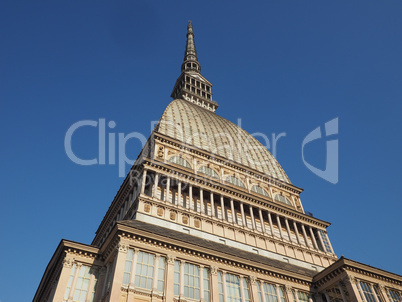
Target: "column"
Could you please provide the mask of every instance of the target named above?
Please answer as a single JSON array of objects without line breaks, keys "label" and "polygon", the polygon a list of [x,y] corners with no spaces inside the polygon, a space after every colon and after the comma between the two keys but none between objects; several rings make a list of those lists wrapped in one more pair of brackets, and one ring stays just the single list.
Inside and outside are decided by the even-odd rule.
[{"label": "column", "polygon": [[240,205],[242,220],[242,225],[245,226],[246,226],[245,213],[244,214],[243,202],[240,201]]},{"label": "column", "polygon": [[315,249],[319,250],[318,245],[315,238],[313,230],[311,226],[309,226],[309,229],[312,239]]},{"label": "column", "polygon": [[325,290],[324,293],[325,296],[327,301],[331,301],[329,296],[327,290]]},{"label": "column", "polygon": [[284,239],[283,232],[282,233],[282,228],[280,220],[280,217],[277,215],[276,214],[277,222],[281,238]]},{"label": "column", "polygon": [[[191,205],[193,204],[193,197],[192,190],[193,188],[191,184],[189,186],[189,202],[187,206],[187,209],[191,209]],[[194,209],[194,204],[193,206],[193,211]]]},{"label": "column", "polygon": [[121,291],[121,286],[123,278],[124,272],[124,265],[126,260],[126,256],[128,249],[128,245],[125,243],[119,242],[117,248],[117,254],[113,271],[112,280],[111,292],[109,297],[109,301],[120,301]]},{"label": "column", "polygon": [[[296,289],[294,289],[294,293],[296,301],[297,302],[299,302],[298,294],[298,290]],[[330,302],[329,298],[328,301],[329,302]]]},{"label": "column", "polygon": [[262,232],[265,233],[266,233],[265,224],[264,222],[261,208],[258,209],[259,213],[259,216],[261,223]]},{"label": "column", "polygon": [[234,202],[232,198],[231,197],[230,201],[232,216],[232,223],[234,224],[237,220],[234,207]]},{"label": "column", "polygon": [[245,302],[244,289],[243,280],[243,276],[241,276],[239,277],[240,281],[240,285],[241,299],[242,302]]},{"label": "column", "polygon": [[210,193],[211,210],[211,215],[212,217],[216,217],[215,214],[215,209],[214,198],[212,190]]},{"label": "column", "polygon": [[[293,297],[292,288],[291,286],[287,285],[285,285],[285,294],[286,296],[285,300],[290,301],[294,301]],[[279,290],[277,287],[277,292],[278,294]]]},{"label": "column", "polygon": [[350,297],[350,300],[359,302],[363,302],[363,301],[359,293],[359,291],[356,284],[357,281],[356,280],[353,276],[346,276],[343,280],[345,283],[345,285]]},{"label": "column", "polygon": [[200,188],[200,213],[204,213],[204,207],[203,194],[203,190],[204,189]]},{"label": "column", "polygon": [[268,213],[268,218],[270,226],[270,231],[272,236],[274,236],[273,225],[271,215],[268,211],[267,215]]},{"label": "column", "polygon": [[157,288],[158,280],[158,274],[159,266],[160,254],[156,254],[154,265],[153,280],[152,288],[152,292],[158,292]]},{"label": "column", "polygon": [[204,301],[204,265],[203,265],[198,266],[200,267],[200,279],[199,277],[200,283],[200,300],[203,301]]},{"label": "column", "polygon": [[144,191],[147,178],[147,169],[144,169],[143,172],[141,184],[141,194],[144,194]]},{"label": "column", "polygon": [[157,190],[159,182],[159,174],[155,172],[154,185],[153,195],[152,197],[156,198],[157,196]]},{"label": "column", "polygon": [[[226,284],[226,272],[224,271],[222,271],[223,287],[224,298],[224,302],[227,302]],[[219,300],[220,299],[216,300],[219,301]]]},{"label": "column", "polygon": [[289,219],[285,218],[285,222],[287,230],[289,237],[289,241],[292,242],[291,232],[290,229],[289,225],[288,220]]},{"label": "column", "polygon": [[220,195],[221,211],[222,216],[222,220],[225,220],[225,212],[224,203],[224,199],[223,195]]},{"label": "column", "polygon": [[[258,294],[257,283],[258,282],[256,276],[251,275],[250,277],[249,275],[249,289],[250,299],[251,301],[255,301],[257,302],[258,298]],[[262,301],[264,302],[264,300]]]},{"label": "column", "polygon": [[211,266],[210,269],[210,301],[219,301],[219,294],[217,270],[218,270],[216,266]]},{"label": "column", "polygon": [[167,177],[166,190],[166,194],[165,201],[168,201],[169,203],[170,188],[170,177]]},{"label": "column", "polygon": [[300,245],[301,245],[301,240],[300,242],[299,234],[296,222],[294,221],[293,220],[293,225],[296,235],[297,240]]},{"label": "column", "polygon": [[181,204],[181,183],[182,182],[178,181],[178,195],[177,206],[180,206]]},{"label": "column", "polygon": [[256,228],[256,226],[254,216],[253,209],[252,205],[249,205],[249,209],[251,218],[252,229],[255,230]]},{"label": "column", "polygon": [[342,296],[343,302],[347,302],[347,299],[342,287],[340,283],[337,283],[337,286],[339,290],[340,291]]},{"label": "column", "polygon": [[184,266],[185,262],[186,261],[182,260],[180,262],[180,288],[179,292],[180,298],[184,297]]},{"label": "column", "polygon": [[373,294],[376,301],[376,302],[380,302],[375,291],[372,283],[369,283],[370,287],[371,290]]},{"label": "column", "polygon": [[379,290],[385,302],[389,302],[393,300],[389,297],[389,293],[383,284],[380,283],[378,286],[379,286]]},{"label": "column", "polygon": [[[63,267],[57,285],[56,291],[55,293],[52,301],[63,301],[64,296],[71,273],[71,272],[73,265],[74,260],[71,258],[64,258],[63,263]],[[77,275],[77,270],[76,273]]]},{"label": "column", "polygon": [[304,236],[305,242],[307,247],[310,247],[310,243],[309,245],[307,234],[305,230],[304,224],[301,224],[302,230]]},{"label": "column", "polygon": [[[267,302],[265,296],[264,282],[262,281],[260,282],[261,294],[262,298],[262,302]],[[258,297],[258,292],[257,295],[256,297]],[[256,300],[258,299],[254,299],[254,301]],[[281,302],[283,301],[277,300]]]},{"label": "column", "polygon": [[174,270],[175,256],[170,254],[168,254],[167,257],[167,261],[166,284],[165,289],[169,289],[170,290],[166,290],[166,300],[164,301],[173,301],[174,299],[174,291],[172,290],[174,287]]}]

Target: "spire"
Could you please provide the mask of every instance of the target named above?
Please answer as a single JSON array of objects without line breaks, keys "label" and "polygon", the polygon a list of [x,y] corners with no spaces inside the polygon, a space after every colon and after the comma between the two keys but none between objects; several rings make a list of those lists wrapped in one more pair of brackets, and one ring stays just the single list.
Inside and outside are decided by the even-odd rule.
[{"label": "spire", "polygon": [[201,75],[201,67],[198,61],[194,40],[194,33],[192,24],[190,20],[187,29],[187,40],[185,53],[183,62],[181,66],[181,74],[177,80],[172,92],[171,97],[174,99],[183,99],[214,112],[218,108],[218,104],[212,99],[212,84]]},{"label": "spire", "polygon": [[185,52],[184,59],[181,70],[183,71],[187,71],[192,70],[192,71],[201,72],[201,67],[198,61],[196,50],[195,46],[193,29],[192,25],[191,20],[190,20],[187,27],[187,39],[186,48]]}]

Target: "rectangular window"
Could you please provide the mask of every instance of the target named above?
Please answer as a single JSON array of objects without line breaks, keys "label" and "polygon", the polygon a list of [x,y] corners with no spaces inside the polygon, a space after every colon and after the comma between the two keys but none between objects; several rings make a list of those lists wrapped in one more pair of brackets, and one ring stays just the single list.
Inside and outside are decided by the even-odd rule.
[{"label": "rectangular window", "polygon": [[241,296],[240,279],[238,276],[227,273],[226,276],[226,297],[228,302],[241,302],[242,300]]},{"label": "rectangular window", "polygon": [[367,302],[376,302],[376,300],[369,284],[364,282],[359,282],[362,290]]},{"label": "rectangular window", "polygon": [[138,255],[137,263],[136,268],[136,272],[134,285],[137,287],[150,290],[152,289],[152,285],[154,268],[155,256],[151,254],[144,252],[140,251]]},{"label": "rectangular window", "polygon": [[176,260],[174,264],[174,294],[175,296],[179,296],[180,292],[180,262]]},{"label": "rectangular window", "polygon": [[68,300],[69,294],[71,290],[72,284],[74,277],[76,269],[76,264],[73,264],[70,275],[68,281],[66,291],[64,296],[64,300]]},{"label": "rectangular window", "polygon": [[392,300],[392,302],[402,302],[402,298],[400,293],[394,290],[389,289],[389,294]]},{"label": "rectangular window", "polygon": [[157,288],[158,292],[163,293],[164,289],[165,270],[165,259],[164,257],[160,257],[159,260],[158,271],[158,275]]},{"label": "rectangular window", "polygon": [[207,268],[203,268],[203,280],[204,296],[204,300],[205,302],[209,302],[210,300],[210,290],[209,269]]},{"label": "rectangular window", "polygon": [[243,224],[242,216],[241,213],[237,213],[237,223],[242,226]]},{"label": "rectangular window", "polygon": [[245,302],[251,302],[250,294],[249,289],[248,283],[246,279],[247,278],[243,278],[243,286],[244,296]]},{"label": "rectangular window", "polygon": [[221,272],[218,272],[218,286],[219,298],[219,302],[224,302],[224,290],[223,281],[223,277]]},{"label": "rectangular window", "polygon": [[262,232],[262,230],[261,221],[259,219],[255,219],[256,227],[257,230],[261,232]]},{"label": "rectangular window", "polygon": [[318,230],[320,237],[321,235],[322,242],[323,240],[325,250],[330,253],[332,252],[330,244],[328,240],[328,238],[324,232],[320,230]]},{"label": "rectangular window", "polygon": [[187,263],[185,263],[184,266],[184,296],[188,298],[199,300],[200,298],[200,271],[199,266]]},{"label": "rectangular window", "polygon": [[257,286],[258,298],[258,302],[263,302],[261,287],[259,280],[256,284]]},{"label": "rectangular window", "polygon": [[308,294],[303,292],[298,292],[298,296],[299,302],[307,302],[309,301],[308,296]]},{"label": "rectangular window", "polygon": [[133,259],[134,253],[133,249],[129,249],[127,253],[126,258],[124,270],[123,281],[123,285],[129,285],[131,273]]},{"label": "rectangular window", "polygon": [[79,271],[77,282],[75,288],[74,294],[73,301],[81,302],[85,302],[89,287],[89,284],[91,276],[90,271],[90,267],[88,266],[82,265]]}]

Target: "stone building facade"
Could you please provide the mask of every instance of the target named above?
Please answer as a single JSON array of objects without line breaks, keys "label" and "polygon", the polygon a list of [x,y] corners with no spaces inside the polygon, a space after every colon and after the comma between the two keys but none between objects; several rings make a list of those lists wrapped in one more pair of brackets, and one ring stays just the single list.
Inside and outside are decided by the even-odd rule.
[{"label": "stone building facade", "polygon": [[300,302],[310,301],[325,302],[335,301],[384,302],[402,301],[402,277],[343,257],[336,257],[327,233],[328,222],[313,217],[304,211],[300,198],[301,188],[293,185],[276,159],[254,138],[240,127],[215,114],[218,104],[212,97],[212,84],[203,77],[195,48],[193,28],[190,22],[187,31],[187,45],[180,75],[176,82],[171,95],[173,100],[167,107],[111,204],[98,229],[91,245],[62,240],[47,267],[33,301],[102,301],[127,302],[140,301],[267,302],[275,301]]}]

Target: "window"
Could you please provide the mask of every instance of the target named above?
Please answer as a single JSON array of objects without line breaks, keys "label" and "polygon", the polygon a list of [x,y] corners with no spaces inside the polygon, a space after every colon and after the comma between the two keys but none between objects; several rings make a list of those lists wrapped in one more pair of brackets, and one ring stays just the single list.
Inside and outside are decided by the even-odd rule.
[{"label": "window", "polygon": [[198,266],[193,264],[185,263],[184,266],[184,296],[188,298],[199,300],[200,298],[200,271]]},{"label": "window", "polygon": [[136,268],[135,282],[134,283],[135,287],[137,287],[150,290],[152,289],[152,285],[154,268],[155,256],[151,254],[144,252],[140,251],[138,255],[137,263]]},{"label": "window", "polygon": [[88,266],[82,265],[80,269],[74,293],[73,301],[85,302],[86,300],[87,293],[89,288],[89,284],[91,276],[90,271],[90,267]]},{"label": "window", "polygon": [[129,285],[131,273],[134,253],[133,249],[129,249],[126,256],[125,266],[124,270],[123,281],[123,285]]},{"label": "window", "polygon": [[318,230],[319,234],[320,235],[323,242],[324,243],[324,247],[326,251],[331,253],[332,252],[330,244],[326,235],[326,233],[321,230]]},{"label": "window", "polygon": [[[197,300],[201,300],[201,281],[203,284],[203,291],[204,301],[208,302],[210,301],[209,270],[206,268],[200,268],[200,266],[194,264],[181,262],[176,260],[174,267],[174,295],[179,297],[180,293],[180,287],[183,286],[183,291],[185,299],[186,298]],[[182,270],[183,268],[183,280],[184,284],[180,284],[180,279]]]},{"label": "window", "polygon": [[218,286],[219,298],[219,302],[224,302],[224,293],[223,278],[223,274],[220,272],[218,272]]},{"label": "window", "polygon": [[204,300],[205,302],[209,302],[210,300],[210,286],[209,273],[209,269],[207,268],[203,268],[203,280],[204,296]]},{"label": "window", "polygon": [[180,293],[180,262],[176,260],[174,264],[174,295],[178,296]]},{"label": "window", "polygon": [[163,292],[164,288],[165,267],[165,259],[164,257],[160,257],[159,260],[158,270],[158,274],[157,279],[158,277],[157,286],[157,291],[161,293]]},{"label": "window", "polygon": [[376,300],[374,294],[371,289],[370,285],[367,283],[363,282],[359,282],[362,292],[363,290],[363,294],[365,297],[367,302],[376,302]]},{"label": "window", "polygon": [[226,178],[226,182],[230,184],[232,184],[239,187],[245,188],[245,186],[243,182],[239,179],[233,176],[229,176]]},{"label": "window", "polygon": [[288,205],[292,205],[292,204],[287,197],[286,197],[282,195],[279,194],[275,195],[275,201],[277,201]]},{"label": "window", "polygon": [[391,298],[392,302],[402,302],[402,298],[400,293],[394,290],[389,289],[389,294]]},{"label": "window", "polygon": [[230,302],[240,302],[242,301],[241,296],[240,279],[238,276],[227,273],[226,276],[226,291],[227,301]]},{"label": "window", "polygon": [[208,167],[204,166],[198,169],[198,173],[201,173],[214,178],[219,179],[219,175],[212,169]]},{"label": "window", "polygon": [[299,302],[307,302],[309,301],[307,293],[302,292],[298,292],[298,296]]},{"label": "window", "polygon": [[253,185],[255,186],[252,186],[251,191],[264,196],[269,197],[269,195],[266,190],[265,190],[261,187],[257,185]]},{"label": "window", "polygon": [[170,158],[169,161],[170,162],[175,164],[180,165],[184,167],[192,169],[191,168],[191,167],[188,161],[187,161],[181,157],[179,156],[174,156]]},{"label": "window", "polygon": [[[96,286],[97,282],[97,277],[95,274],[93,283],[90,289],[90,281],[93,274],[90,266],[83,265],[77,269],[77,264],[74,264],[71,271],[68,282],[66,290],[64,297],[64,301],[67,301],[69,297],[72,290],[74,291],[73,296],[73,300],[71,301],[78,302],[93,301]],[[73,287],[72,289],[74,277],[78,273],[76,284],[74,289]],[[88,295],[89,291],[89,300],[86,299]]]},{"label": "window", "polygon": [[243,286],[244,296],[245,302],[251,302],[251,299],[249,289],[248,283],[246,279],[247,278],[243,278]]},{"label": "window", "polygon": [[[262,288],[262,294],[264,295],[265,299],[266,302],[276,302],[280,301],[281,302],[285,302],[285,299],[282,287],[279,287],[277,292],[276,285],[271,284],[263,282],[261,282],[261,285],[259,284],[260,282],[257,282],[258,286],[259,286]],[[279,299],[278,296],[278,292],[279,294]]]}]

